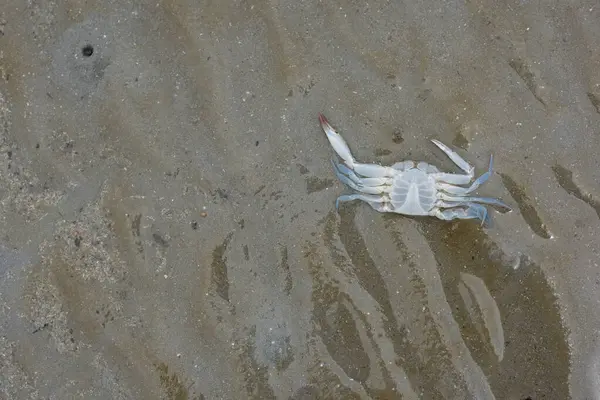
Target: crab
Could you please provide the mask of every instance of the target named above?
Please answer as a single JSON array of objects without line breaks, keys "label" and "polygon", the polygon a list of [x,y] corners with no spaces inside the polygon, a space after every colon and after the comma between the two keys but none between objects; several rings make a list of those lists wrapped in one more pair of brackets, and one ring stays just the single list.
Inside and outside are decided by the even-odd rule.
[{"label": "crab", "polygon": [[[432,216],[442,220],[465,219],[479,219],[483,225],[490,222],[487,208],[483,204],[501,207],[509,211],[510,207],[498,199],[485,197],[468,196],[489,179],[492,173],[493,155],[490,155],[489,169],[474,181],[474,167],[446,145],[435,139],[430,140],[451,159],[465,174],[460,174],[440,172],[436,166],[424,162],[404,161],[387,166],[357,162],[351,153],[349,146],[340,134],[335,131],[323,115],[319,114],[320,124],[336,154],[342,159],[343,163],[332,162],[336,175],[340,181],[356,192],[339,196],[336,200],[336,210],[339,210],[339,202],[358,200],[364,201],[377,211],[384,213],[394,213],[411,216]],[[468,187],[458,186],[470,184]]]}]

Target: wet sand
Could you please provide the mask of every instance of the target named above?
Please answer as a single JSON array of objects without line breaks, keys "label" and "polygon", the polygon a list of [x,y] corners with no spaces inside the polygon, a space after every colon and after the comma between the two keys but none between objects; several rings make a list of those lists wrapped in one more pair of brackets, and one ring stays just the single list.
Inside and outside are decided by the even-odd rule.
[{"label": "wet sand", "polygon": [[[597,399],[599,390],[600,180],[600,9],[595,2],[460,2],[236,1],[107,1],[103,3],[8,0],[0,15],[0,399],[515,399]],[[344,137],[359,161],[388,164],[407,159],[429,162],[450,173],[459,171],[429,140],[435,138],[451,145],[482,174],[493,153],[495,173],[477,193],[502,199],[514,208],[510,213],[493,212],[494,227],[483,228],[473,221],[450,222],[377,213],[363,202],[344,203],[336,213],[335,198],[348,191],[336,178],[330,163],[333,152],[317,120],[321,111]]]}]

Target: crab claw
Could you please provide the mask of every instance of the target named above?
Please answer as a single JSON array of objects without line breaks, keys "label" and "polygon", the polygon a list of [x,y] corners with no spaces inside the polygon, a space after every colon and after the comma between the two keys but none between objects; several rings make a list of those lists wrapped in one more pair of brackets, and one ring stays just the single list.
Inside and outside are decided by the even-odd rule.
[{"label": "crab claw", "polygon": [[345,162],[351,169],[355,162],[348,145],[342,137],[332,127],[327,120],[323,114],[319,113],[319,119],[321,126],[334,150]]},{"label": "crab claw", "polygon": [[318,116],[319,116],[319,120],[321,124],[321,125],[325,125],[326,123],[328,126],[328,122],[325,116],[321,113],[319,113]]}]

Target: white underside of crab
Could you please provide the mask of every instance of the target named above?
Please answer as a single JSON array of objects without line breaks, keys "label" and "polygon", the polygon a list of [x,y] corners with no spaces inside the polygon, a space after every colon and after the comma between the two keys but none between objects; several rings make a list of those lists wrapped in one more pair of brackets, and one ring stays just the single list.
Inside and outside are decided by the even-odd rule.
[{"label": "white underside of crab", "polygon": [[[431,140],[440,149],[465,173],[459,174],[441,172],[433,165],[423,162],[405,161],[396,163],[391,166],[359,163],[354,159],[346,142],[331,126],[323,115],[319,114],[321,126],[334,150],[344,163],[333,162],[337,177],[345,184],[353,189],[355,193],[339,196],[336,202],[336,209],[341,201],[362,200],[379,212],[388,212],[416,216],[434,216],[442,220],[463,219],[478,219],[485,223],[489,220],[487,208],[478,203],[500,206],[510,210],[508,206],[499,200],[492,198],[468,196],[491,176],[493,159],[491,155],[488,171],[472,182],[474,175],[474,168],[450,148],[437,140]],[[469,187],[458,186],[471,183]]]}]

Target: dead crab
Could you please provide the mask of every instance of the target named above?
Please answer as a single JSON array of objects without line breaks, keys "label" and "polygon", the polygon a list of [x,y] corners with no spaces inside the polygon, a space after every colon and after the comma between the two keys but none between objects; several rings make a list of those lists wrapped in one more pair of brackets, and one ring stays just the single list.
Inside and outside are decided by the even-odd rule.
[{"label": "dead crab", "polygon": [[337,177],[346,185],[358,192],[339,196],[335,202],[338,210],[340,201],[362,200],[379,212],[388,212],[416,216],[434,216],[442,220],[463,219],[480,219],[483,224],[489,222],[487,209],[479,203],[511,209],[499,199],[467,196],[490,178],[492,171],[493,156],[491,156],[488,170],[467,187],[456,186],[469,184],[474,178],[474,168],[449,147],[435,139],[431,141],[440,149],[466,174],[442,173],[433,165],[424,162],[402,161],[389,166],[360,163],[355,160],[345,140],[332,127],[323,115],[319,114],[320,124],[337,155],[343,159],[343,164],[332,161]]}]

